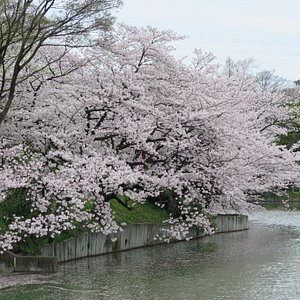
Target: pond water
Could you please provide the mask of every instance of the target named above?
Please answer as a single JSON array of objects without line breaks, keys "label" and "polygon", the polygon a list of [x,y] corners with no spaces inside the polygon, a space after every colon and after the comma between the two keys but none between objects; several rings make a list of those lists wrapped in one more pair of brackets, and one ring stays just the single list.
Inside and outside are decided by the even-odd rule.
[{"label": "pond water", "polygon": [[153,300],[202,299],[206,300],[219,299],[264,300],[291,299],[296,300],[300,299],[300,212],[289,212],[273,211],[256,214],[250,217],[250,230],[226,234],[219,234],[201,239],[190,241],[144,248],[116,254],[83,259],[72,262],[61,264],[58,273],[49,276],[23,275],[0,277],[0,286],[7,282],[17,285],[0,290],[0,300],[29,299],[88,299]]}]

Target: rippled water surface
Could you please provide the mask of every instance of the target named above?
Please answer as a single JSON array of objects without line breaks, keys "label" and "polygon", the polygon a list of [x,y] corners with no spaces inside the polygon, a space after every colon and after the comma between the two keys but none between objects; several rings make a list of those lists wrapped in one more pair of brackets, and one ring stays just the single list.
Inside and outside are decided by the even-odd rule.
[{"label": "rippled water surface", "polygon": [[274,211],[256,214],[250,217],[250,230],[227,234],[221,234],[193,241],[143,248],[117,254],[84,259],[60,265],[59,273],[49,276],[35,276],[0,277],[0,282],[8,281],[13,284],[16,280],[16,286],[0,290],[0,299],[6,300],[21,299],[107,299],[112,300],[151,299],[181,299],[224,299],[259,300],[268,299],[273,300],[300,299],[300,212],[278,212]]}]

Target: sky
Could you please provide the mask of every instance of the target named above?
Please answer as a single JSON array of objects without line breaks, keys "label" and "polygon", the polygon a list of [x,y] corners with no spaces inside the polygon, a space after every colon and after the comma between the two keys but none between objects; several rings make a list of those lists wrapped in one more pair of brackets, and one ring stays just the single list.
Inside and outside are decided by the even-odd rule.
[{"label": "sky", "polygon": [[200,48],[204,51],[213,53],[216,57],[216,61],[222,65],[229,56],[235,60],[242,60],[248,58],[253,58],[257,67],[256,71],[267,70],[275,70],[275,74],[289,80],[300,79],[300,0],[294,0],[174,0],[123,0],[123,6],[115,15],[118,23],[124,23],[140,27],[144,27],[148,25],[161,29],[169,29],[187,37],[185,40],[175,43],[176,51],[174,55],[179,58],[187,56],[191,57],[195,48]]}]

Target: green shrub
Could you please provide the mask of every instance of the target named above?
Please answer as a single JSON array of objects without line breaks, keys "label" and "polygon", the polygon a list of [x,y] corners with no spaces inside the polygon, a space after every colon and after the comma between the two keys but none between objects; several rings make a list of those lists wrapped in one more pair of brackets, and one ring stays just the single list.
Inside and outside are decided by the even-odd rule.
[{"label": "green shrub", "polygon": [[4,201],[0,203],[0,218],[6,217],[10,220],[12,220],[14,215],[19,216],[29,217],[31,214],[30,210],[31,206],[30,202],[26,200],[27,194],[27,192],[25,188],[20,188],[12,190],[7,194],[7,195]]},{"label": "green shrub", "polygon": [[29,201],[26,200],[27,193],[26,189],[18,188],[20,189],[15,189],[10,191],[7,195],[4,201],[0,203],[0,233],[3,233],[8,230],[8,226],[12,221],[14,218],[14,216],[20,216],[29,217],[31,213],[30,210],[31,206]]},{"label": "green shrub", "polygon": [[173,217],[179,217],[180,213],[180,211],[178,207],[178,199],[173,191],[166,189],[159,194],[159,196],[155,197],[149,197],[149,201],[154,204],[156,202],[162,205],[164,205],[164,209],[168,214],[172,214]]},{"label": "green shrub", "polygon": [[15,244],[14,251],[16,253],[21,253],[25,255],[40,255],[43,247],[44,246],[48,243],[48,238],[46,237],[41,237],[37,238],[36,236],[32,235],[30,235],[16,245]]}]

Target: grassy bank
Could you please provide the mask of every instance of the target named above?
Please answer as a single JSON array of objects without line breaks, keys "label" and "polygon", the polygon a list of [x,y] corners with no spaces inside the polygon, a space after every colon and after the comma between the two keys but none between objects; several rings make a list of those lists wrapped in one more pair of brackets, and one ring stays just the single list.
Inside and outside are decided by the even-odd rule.
[{"label": "grassy bank", "polygon": [[143,204],[138,203],[128,199],[127,204],[128,208],[120,204],[116,199],[111,199],[110,204],[111,208],[114,214],[115,221],[119,224],[125,223],[128,224],[159,224],[168,218],[167,212],[151,203],[147,202]]}]

